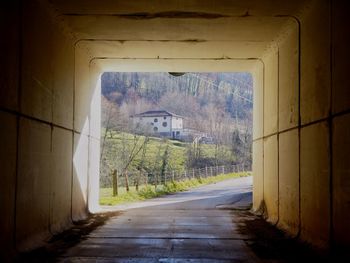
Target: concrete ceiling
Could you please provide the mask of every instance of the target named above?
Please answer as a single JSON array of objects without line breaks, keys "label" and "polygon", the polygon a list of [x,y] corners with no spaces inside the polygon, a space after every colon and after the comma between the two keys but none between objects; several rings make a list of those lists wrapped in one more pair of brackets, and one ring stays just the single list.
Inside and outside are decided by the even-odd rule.
[{"label": "concrete ceiling", "polygon": [[220,60],[202,59],[116,59],[105,58],[101,59],[92,60],[92,65],[103,69],[108,72],[249,72],[258,61],[255,59],[224,59]]},{"label": "concrete ceiling", "polygon": [[223,58],[259,58],[284,28],[286,24],[293,19],[287,16],[296,15],[307,4],[307,0],[286,1],[258,0],[235,1],[229,0],[216,1],[210,0],[189,0],[165,1],[161,0],[151,1],[147,0],[131,1],[102,0],[98,1],[90,0],[78,0],[74,1],[62,0],[48,0],[58,16],[75,36],[79,41],[78,45],[89,49],[92,57],[119,59],[132,58],[146,59],[157,58],[189,59],[210,58],[216,59]]},{"label": "concrete ceiling", "polygon": [[73,0],[50,0],[60,13],[73,15],[92,14],[124,15],[151,14],[172,12],[176,15],[176,12],[186,12],[216,14],[220,16],[244,16],[248,15],[257,16],[264,16],[287,15],[296,14],[306,1],[300,0],[289,1],[269,0],[196,0],[136,0],[132,1],[124,0]]},{"label": "concrete ceiling", "polygon": [[78,43],[77,46],[88,49],[96,57],[107,57],[123,59],[128,58],[140,58],[144,59],[169,58],[169,59],[184,58],[198,59],[203,58],[219,59],[232,58],[242,58],[259,57],[265,49],[266,43],[264,42],[236,42],[206,41],[202,42],[190,41],[122,41],[87,40],[83,40]]},{"label": "concrete ceiling", "polygon": [[217,41],[237,41],[260,42],[271,41],[286,20],[284,17],[236,17],[209,19],[185,18],[171,18],[137,19],[121,18],[116,16],[92,15],[82,16],[65,16],[65,20],[80,39],[106,39],[129,40],[174,40]]}]

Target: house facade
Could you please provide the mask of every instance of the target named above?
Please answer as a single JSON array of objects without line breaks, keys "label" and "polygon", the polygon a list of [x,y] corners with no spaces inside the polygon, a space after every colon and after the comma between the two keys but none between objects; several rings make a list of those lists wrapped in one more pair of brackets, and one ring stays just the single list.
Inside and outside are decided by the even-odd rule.
[{"label": "house facade", "polygon": [[133,126],[135,129],[145,133],[152,133],[156,135],[170,138],[179,139],[183,134],[183,117],[164,110],[152,110],[130,116],[132,119]]}]

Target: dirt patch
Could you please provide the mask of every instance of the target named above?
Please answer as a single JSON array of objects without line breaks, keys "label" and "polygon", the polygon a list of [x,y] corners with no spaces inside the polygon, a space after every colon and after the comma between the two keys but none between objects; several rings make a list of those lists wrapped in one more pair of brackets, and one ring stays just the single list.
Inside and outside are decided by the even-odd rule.
[{"label": "dirt patch", "polygon": [[110,217],[116,216],[120,214],[120,212],[105,212],[107,213],[92,214],[85,220],[75,222],[73,226],[59,234],[55,235],[47,242],[45,246],[39,248],[29,252],[19,254],[16,258],[14,262],[22,263],[23,262],[36,263],[51,262],[55,262],[57,257],[65,253],[69,248],[86,239],[90,232],[94,230],[98,227],[104,225]]}]

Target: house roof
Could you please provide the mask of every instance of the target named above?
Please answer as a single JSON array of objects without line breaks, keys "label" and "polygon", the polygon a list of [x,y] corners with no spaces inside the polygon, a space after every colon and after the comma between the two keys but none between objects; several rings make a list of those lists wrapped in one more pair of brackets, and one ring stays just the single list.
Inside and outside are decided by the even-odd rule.
[{"label": "house roof", "polygon": [[132,115],[130,116],[133,117],[157,117],[170,116],[174,116],[182,118],[184,117],[178,115],[165,110],[149,110],[151,111],[147,111],[140,113]]}]

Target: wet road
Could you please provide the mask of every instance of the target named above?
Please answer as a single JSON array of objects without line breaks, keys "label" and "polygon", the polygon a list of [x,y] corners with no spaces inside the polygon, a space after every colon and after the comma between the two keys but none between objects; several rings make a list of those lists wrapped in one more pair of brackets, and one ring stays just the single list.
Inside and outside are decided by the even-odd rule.
[{"label": "wet road", "polygon": [[232,179],[222,182],[198,188],[193,190],[129,205],[113,207],[117,210],[123,210],[120,215],[112,218],[104,225],[89,234],[88,238],[69,250],[60,258],[60,262],[190,262],[260,262],[245,242],[253,237],[238,232],[238,225],[234,219],[235,215],[232,209],[244,209],[250,205],[251,199],[252,177],[245,178]]}]

